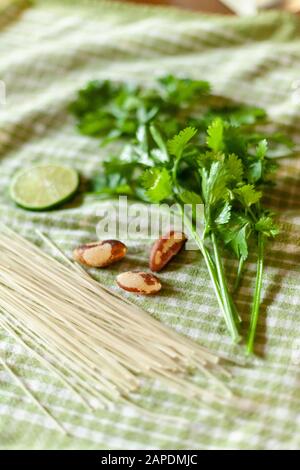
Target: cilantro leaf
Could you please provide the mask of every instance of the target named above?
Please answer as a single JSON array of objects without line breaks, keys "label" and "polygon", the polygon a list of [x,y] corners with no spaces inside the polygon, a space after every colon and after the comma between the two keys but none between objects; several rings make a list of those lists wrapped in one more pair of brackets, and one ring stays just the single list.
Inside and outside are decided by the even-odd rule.
[{"label": "cilantro leaf", "polygon": [[230,244],[237,257],[246,260],[248,256],[248,252],[247,233],[247,226],[245,225],[235,233],[233,237],[230,242]]},{"label": "cilantro leaf", "polygon": [[162,88],[163,98],[164,96],[165,101],[169,102],[173,104],[185,104],[196,98],[207,95],[210,91],[210,84],[206,81],[187,79],[189,78],[180,78],[173,75],[166,75],[168,76],[161,77],[158,81]]},{"label": "cilantro leaf", "polygon": [[154,154],[157,159],[158,157],[160,161],[165,162],[169,160],[169,158],[167,146],[163,137],[156,126],[152,123],[149,128],[151,134],[154,141],[158,147],[158,149],[152,149],[152,153],[154,150]]},{"label": "cilantro leaf", "polygon": [[180,192],[179,196],[183,203],[188,204],[202,204],[203,202],[203,201],[200,195],[199,195],[193,191],[183,190],[185,191]]},{"label": "cilantro leaf", "polygon": [[231,219],[229,224],[218,228],[219,228],[219,232],[225,244],[229,246],[237,257],[239,259],[247,260],[248,255],[248,239],[250,235],[251,231],[250,226],[250,222],[247,218],[243,216],[238,214],[234,214]]},{"label": "cilantro leaf", "polygon": [[265,171],[268,167],[266,164],[266,156],[268,149],[268,144],[266,139],[262,139],[258,144],[256,148],[255,159],[252,163],[250,163],[247,169],[247,180],[251,183],[255,183],[263,179]]},{"label": "cilantro leaf", "polygon": [[252,205],[258,202],[262,196],[262,195],[261,191],[257,191],[255,190],[253,185],[249,184],[246,184],[234,190],[234,193],[237,198],[242,204],[244,206],[248,208]]},{"label": "cilantro leaf", "polygon": [[156,167],[146,170],[142,175],[141,179],[143,187],[146,189],[146,194],[150,201],[156,203],[160,202],[167,199],[172,196],[173,192],[172,184],[170,175],[167,169],[163,168]]},{"label": "cilantro leaf", "polygon": [[242,178],[243,174],[243,165],[241,160],[238,156],[234,154],[230,154],[225,162],[226,170],[227,170],[228,178],[231,180],[235,180],[238,182],[240,182]]},{"label": "cilantro leaf", "polygon": [[114,196],[123,194],[129,196],[136,196],[136,180],[141,175],[144,170],[144,166],[136,163],[135,161],[131,162],[122,161],[117,157],[115,157],[103,162],[103,171],[91,180],[91,189],[95,194],[103,196]]},{"label": "cilantro leaf", "polygon": [[265,120],[266,116],[266,112],[260,108],[248,106],[244,106],[242,107],[237,107],[233,110],[229,110],[228,114],[228,118],[232,126],[236,126],[247,125],[252,125],[259,121]]},{"label": "cilantro leaf", "polygon": [[249,166],[246,173],[247,179],[249,183],[253,183],[252,184],[257,182],[262,178],[263,174],[263,164],[261,160],[257,160],[252,163]]},{"label": "cilantro leaf", "polygon": [[180,133],[176,135],[171,139],[167,142],[167,147],[169,151],[169,153],[177,158],[181,157],[184,150],[187,145],[193,138],[196,135],[197,131],[196,129],[191,127],[186,127],[188,128],[183,129]]},{"label": "cilantro leaf", "polygon": [[231,215],[231,206],[229,202],[227,200],[224,205],[220,207],[217,213],[215,218],[215,222],[217,225],[221,225],[226,224],[229,222]]},{"label": "cilantro leaf", "polygon": [[231,126],[227,126],[224,133],[224,143],[228,154],[235,154],[242,158],[246,156],[247,152],[248,144],[247,139],[243,133],[242,133],[240,128]]},{"label": "cilantro leaf", "polygon": [[263,233],[266,237],[275,237],[280,231],[278,226],[274,223],[273,219],[269,216],[265,215],[261,216],[257,223],[255,225],[255,229],[259,232]]},{"label": "cilantro leaf", "polygon": [[268,143],[266,139],[264,139],[260,141],[256,149],[256,154],[257,158],[262,159],[260,160],[264,159],[267,153],[268,149]]},{"label": "cilantro leaf", "polygon": [[100,110],[100,108],[106,104],[116,92],[116,88],[114,84],[107,80],[103,81],[99,81],[95,80],[88,83],[86,87],[79,91],[77,97],[75,101],[71,103],[69,107],[70,111],[78,117],[81,117],[87,114],[92,114],[92,112]]},{"label": "cilantro leaf", "polygon": [[220,200],[225,198],[227,194],[226,188],[227,182],[227,173],[221,161],[217,161],[212,163],[210,169],[208,170],[204,168],[201,170],[202,180],[202,192],[204,200],[208,205],[212,205]]},{"label": "cilantro leaf", "polygon": [[207,133],[207,144],[209,148],[215,152],[221,152],[224,148],[224,141],[223,137],[224,133],[224,123],[222,119],[220,118],[216,118],[211,124],[208,128]]}]

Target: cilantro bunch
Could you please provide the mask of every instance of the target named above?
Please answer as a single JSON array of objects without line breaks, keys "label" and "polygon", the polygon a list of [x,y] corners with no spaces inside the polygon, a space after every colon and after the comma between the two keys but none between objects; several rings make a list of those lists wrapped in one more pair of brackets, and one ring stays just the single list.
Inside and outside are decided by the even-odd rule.
[{"label": "cilantro bunch", "polygon": [[[290,142],[280,134],[270,136],[270,149],[266,137],[266,133],[257,128],[266,122],[266,113],[258,108],[230,104],[222,102],[221,106],[210,93],[210,85],[206,82],[167,76],[162,78],[151,88],[108,82],[91,82],[85,89],[80,90],[76,100],[71,106],[71,111],[77,116],[79,132],[102,139],[102,144],[117,138],[124,142],[123,150],[116,156],[112,156],[103,163],[103,172],[93,181],[93,191],[100,196],[106,197],[123,194],[147,202],[177,204],[185,223],[203,255],[225,323],[234,342],[240,341],[240,319],[231,292],[238,288],[250,247],[255,245],[257,253],[257,270],[247,347],[249,353],[253,352],[254,340],[258,319],[263,276],[264,252],[266,240],[277,235],[278,229],[270,212],[261,205],[264,187],[272,183],[272,175],[277,166],[271,157],[278,144],[290,146]],[[238,259],[238,266],[235,285],[230,291],[224,269],[222,257],[223,250],[228,250]],[[184,204],[191,204],[197,211],[196,204],[204,204],[204,232],[199,233],[195,223],[195,211],[192,216],[185,215]]]}]

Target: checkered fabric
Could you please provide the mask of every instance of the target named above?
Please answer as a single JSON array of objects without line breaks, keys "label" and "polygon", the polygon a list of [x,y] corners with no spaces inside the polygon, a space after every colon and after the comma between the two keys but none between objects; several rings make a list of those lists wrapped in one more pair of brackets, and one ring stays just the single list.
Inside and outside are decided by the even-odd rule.
[{"label": "checkered fabric", "polygon": [[[48,213],[30,213],[17,208],[9,198],[8,186],[16,171],[37,162],[61,162],[72,165],[80,171],[84,179],[100,171],[100,163],[107,151],[99,148],[98,141],[79,135],[66,108],[76,91],[89,80],[102,78],[147,81],[168,72],[209,80],[216,94],[264,107],[278,127],[284,126],[299,146],[300,88],[300,27],[299,18],[271,11],[254,18],[208,16],[172,9],[141,7],[108,1],[50,1],[0,3],[0,77],[2,90],[6,88],[6,104],[1,97],[0,112],[0,219],[36,243],[35,227],[47,233],[68,255],[78,243],[95,240],[95,228],[103,208],[112,203],[98,201],[90,196],[81,196],[68,206]],[[22,347],[0,330],[0,354],[40,400],[70,432],[65,438],[24,394],[4,370],[0,370],[0,448],[5,449],[244,449],[300,449],[300,304],[299,285],[300,239],[299,160],[295,156],[282,159],[276,188],[269,190],[265,204],[277,211],[284,228],[281,235],[268,247],[261,310],[256,343],[257,358],[246,359],[244,346],[232,346],[219,311],[203,260],[198,252],[182,252],[161,275],[164,287],[161,295],[150,299],[132,298],[164,323],[241,365],[229,365],[232,373],[231,387],[239,399],[231,406],[195,404],[159,384],[146,381],[136,401],[151,413],[144,413],[131,406],[117,406],[111,410],[91,413],[84,410],[72,393]],[[137,267],[146,268],[150,241],[142,240],[129,244],[129,257],[111,269],[92,273],[105,284],[112,286],[117,272]],[[250,258],[237,301],[247,329],[256,267],[255,253]],[[226,266],[230,278],[234,277],[235,261],[228,259]],[[173,421],[165,419],[165,415],[176,417]]]}]

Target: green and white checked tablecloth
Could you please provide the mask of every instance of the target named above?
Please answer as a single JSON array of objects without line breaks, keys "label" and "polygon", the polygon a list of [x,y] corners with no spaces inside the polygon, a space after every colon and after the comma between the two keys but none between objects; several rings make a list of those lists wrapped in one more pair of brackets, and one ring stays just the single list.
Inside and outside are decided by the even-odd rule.
[{"label": "green and white checked tablecloth", "polygon": [[[36,162],[63,162],[75,166],[85,178],[98,171],[100,159],[104,154],[97,142],[76,133],[73,120],[66,109],[76,90],[88,80],[98,78],[148,80],[167,72],[178,73],[212,81],[215,93],[266,108],[274,121],[287,127],[299,147],[300,121],[300,22],[298,18],[275,12],[266,13],[254,18],[212,17],[170,9],[129,6],[100,1],[39,1],[31,6],[21,2],[0,10],[0,79],[6,86],[6,104],[0,103],[0,219],[34,241],[34,227],[44,230],[69,254],[78,243],[96,238],[95,227],[104,204],[88,196],[69,207],[47,213],[32,213],[16,208],[7,195],[9,182],[16,170]],[[300,162],[296,157],[283,159],[276,189],[270,190],[266,204],[278,211],[285,230],[267,252],[263,299],[257,337],[257,357],[244,366],[232,366],[232,389],[240,398],[243,409],[197,406],[161,386],[146,382],[138,402],[161,417],[144,414],[129,406],[117,407],[110,411],[90,413],[83,410],[72,394],[19,345],[0,331],[0,353],[33,391],[69,431],[70,437],[62,436],[28,399],[4,371],[0,369],[0,448],[5,449],[141,449],[228,449],[288,449],[300,447],[300,301],[299,278],[300,248]],[[160,320],[230,359],[244,360],[244,348],[232,346],[223,325],[203,261],[197,252],[185,252],[161,275],[165,288],[161,296],[148,300],[134,299]],[[151,242],[142,241],[130,244],[130,256],[119,265],[96,276],[108,285],[112,285],[117,271],[147,266],[147,250]],[[244,319],[248,321],[255,270],[255,258],[251,258],[237,301]],[[187,420],[170,421],[163,418],[164,413]],[[229,274],[234,265],[228,260]]]}]

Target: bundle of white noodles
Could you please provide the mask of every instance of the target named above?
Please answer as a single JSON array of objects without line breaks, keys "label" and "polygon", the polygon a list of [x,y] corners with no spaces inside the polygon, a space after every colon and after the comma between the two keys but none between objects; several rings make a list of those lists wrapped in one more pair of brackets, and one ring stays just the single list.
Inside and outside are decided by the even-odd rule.
[{"label": "bundle of white noodles", "polygon": [[[217,379],[211,375],[210,369],[215,366],[219,371],[218,358],[195,343],[164,326],[138,307],[104,287],[93,279],[78,265],[65,258],[65,264],[60,262],[6,227],[1,227],[0,234],[0,326],[26,347],[31,350],[40,361],[54,373],[83,401],[88,405],[96,398],[99,406],[104,407],[116,401],[130,398],[130,393],[138,389],[141,377],[148,377],[162,380],[175,388],[186,397],[211,397],[210,387],[201,388],[186,378],[192,369],[199,370],[207,376],[207,383],[215,382],[216,386],[214,397],[223,397],[229,390]],[[44,241],[51,243],[45,236]]]}]

